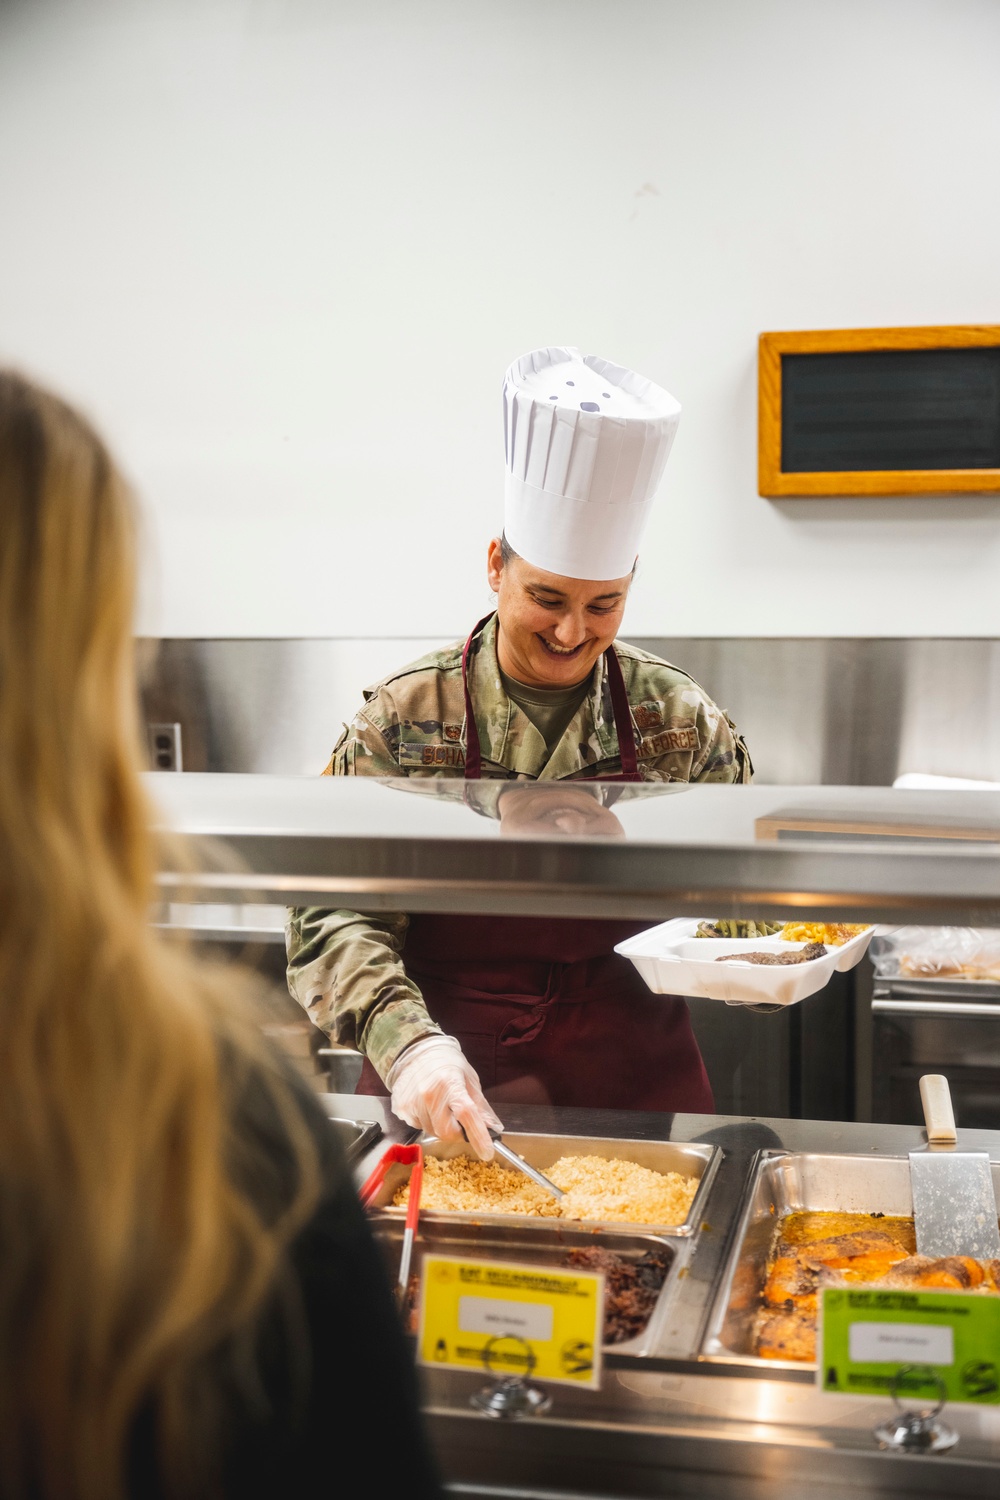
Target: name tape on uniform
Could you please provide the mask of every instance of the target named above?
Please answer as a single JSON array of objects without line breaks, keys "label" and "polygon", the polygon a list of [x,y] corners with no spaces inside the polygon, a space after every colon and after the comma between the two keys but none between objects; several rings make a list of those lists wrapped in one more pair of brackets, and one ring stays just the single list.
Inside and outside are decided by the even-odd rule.
[{"label": "name tape on uniform", "polygon": [[1000,1404],[1000,1297],[967,1292],[887,1291],[827,1287],[822,1293],[818,1347],[818,1384],[828,1393],[886,1395],[894,1391],[900,1400],[937,1397],[937,1379],[943,1383],[947,1401],[983,1404]]},{"label": "name tape on uniform", "polygon": [[600,1274],[559,1270],[497,1261],[474,1261],[450,1256],[426,1255],[422,1265],[417,1358],[424,1364],[503,1376],[517,1375],[597,1390],[600,1384],[605,1279]]},{"label": "name tape on uniform", "polygon": [[403,741],[399,744],[397,756],[399,766],[431,768],[449,767],[454,768],[465,767],[465,752],[460,744],[416,742]]},{"label": "name tape on uniform", "polygon": [[674,751],[696,751],[700,749],[700,736],[695,726],[684,728],[675,728],[667,729],[651,737],[644,737],[641,742],[640,753],[643,757],[657,756]]}]

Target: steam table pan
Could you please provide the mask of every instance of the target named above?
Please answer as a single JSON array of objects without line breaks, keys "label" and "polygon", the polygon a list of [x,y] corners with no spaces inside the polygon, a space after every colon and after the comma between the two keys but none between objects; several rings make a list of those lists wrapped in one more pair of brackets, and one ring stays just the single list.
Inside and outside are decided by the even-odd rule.
[{"label": "steam table pan", "polygon": [[[765,1359],[753,1353],[756,1315],[778,1222],[787,1215],[799,1212],[833,1212],[908,1217],[913,1214],[908,1157],[764,1151],[759,1155],[750,1174],[732,1245],[718,1284],[700,1351],[700,1359],[743,1366],[745,1372],[752,1370],[812,1379],[816,1362]],[[1000,1164],[991,1164],[995,1188],[1000,1189]]]},{"label": "steam table pan", "polygon": [[[620,1222],[557,1220],[561,1226],[578,1225],[589,1233],[601,1227],[617,1233],[648,1233],[684,1238],[694,1235],[705,1216],[706,1203],[723,1152],[716,1145],[513,1132],[504,1131],[505,1143],[544,1173],[562,1156],[571,1155],[627,1160],[661,1173],[676,1172],[699,1179],[699,1186],[685,1219],[679,1224],[624,1224]],[[502,1227],[514,1221],[528,1234],[539,1235],[555,1222],[551,1218],[495,1213],[444,1212],[421,1208],[421,1225],[433,1221],[473,1221],[480,1226]],[[384,1183],[370,1205],[397,1218],[404,1210],[389,1207],[396,1191],[407,1179],[409,1168],[395,1163],[387,1172]],[[422,1141],[424,1156],[445,1159],[476,1155],[465,1141],[446,1142],[431,1138]],[[515,1174],[516,1169],[497,1157],[496,1165]]]},{"label": "steam table pan", "polygon": [[[631,1232],[629,1226],[618,1226],[618,1230],[585,1228],[570,1221],[544,1220],[540,1232],[523,1216],[508,1215],[499,1223],[470,1222],[468,1216],[421,1216],[411,1264],[411,1276],[419,1277],[425,1254],[440,1254],[465,1258],[519,1262],[532,1267],[563,1268],[568,1251],[578,1248],[602,1247],[630,1261],[638,1261],[646,1252],[654,1249],[667,1255],[671,1264],[645,1327],[632,1339],[604,1346],[608,1355],[640,1358],[655,1353],[663,1333],[671,1299],[688,1242],[669,1240],[643,1231]],[[401,1220],[385,1215],[372,1221],[372,1230],[386,1260],[391,1281],[396,1281],[402,1251],[404,1226]]]}]

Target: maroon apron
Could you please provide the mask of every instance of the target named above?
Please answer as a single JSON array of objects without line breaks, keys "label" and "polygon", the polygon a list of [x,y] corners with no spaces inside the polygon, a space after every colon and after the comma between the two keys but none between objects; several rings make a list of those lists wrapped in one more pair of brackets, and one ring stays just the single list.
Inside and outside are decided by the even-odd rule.
[{"label": "maroon apron", "polygon": [[[652,994],[631,963],[613,952],[614,945],[649,925],[611,920],[431,915],[412,915],[405,945],[406,972],[420,989],[432,1019],[458,1041],[492,1103],[518,1102],[645,1111],[711,1113],[714,1107],[711,1090],[683,999]],[[604,655],[622,764],[621,774],[601,780],[641,782],[626,688],[613,645]],[[485,620],[473,629],[462,655],[466,716],[466,779],[481,778],[481,747],[468,687],[467,663],[470,646]],[[385,1094],[385,1085],[366,1058],[357,1091],[363,1094]]]}]

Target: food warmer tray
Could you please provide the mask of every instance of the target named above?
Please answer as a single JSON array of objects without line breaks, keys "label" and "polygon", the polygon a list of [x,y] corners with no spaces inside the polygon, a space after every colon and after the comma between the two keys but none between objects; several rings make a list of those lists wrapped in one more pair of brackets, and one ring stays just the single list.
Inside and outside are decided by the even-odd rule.
[{"label": "food warmer tray", "polygon": [[[757,1156],[749,1177],[734,1236],[711,1307],[699,1356],[702,1360],[787,1379],[814,1380],[817,1362],[765,1359],[753,1353],[755,1320],[765,1282],[768,1261],[779,1219],[796,1212],[833,1212],[910,1217],[912,1210],[908,1156],[803,1153],[765,1150]],[[1000,1195],[1000,1163],[992,1164],[995,1191]]]},{"label": "food warmer tray", "polygon": [[[648,1356],[658,1348],[688,1244],[627,1226],[594,1229],[575,1222],[550,1219],[534,1221],[544,1226],[539,1232],[524,1215],[509,1215],[489,1222],[471,1221],[468,1215],[421,1215],[410,1273],[419,1276],[425,1254],[523,1263],[532,1266],[563,1268],[570,1250],[604,1248],[631,1262],[639,1260],[647,1251],[664,1252],[670,1265],[646,1326],[632,1339],[604,1345],[605,1356],[613,1362]],[[371,1225],[375,1238],[385,1256],[393,1284],[397,1279],[405,1224],[399,1219],[385,1215]]]},{"label": "food warmer tray", "polygon": [[[590,1156],[630,1161],[659,1173],[676,1172],[701,1180],[687,1215],[681,1224],[632,1225],[613,1222],[558,1220],[563,1225],[579,1222],[589,1234],[602,1227],[617,1233],[652,1234],[682,1239],[692,1238],[705,1217],[705,1206],[723,1153],[718,1146],[694,1142],[659,1141],[574,1135],[503,1132],[505,1143],[544,1173],[563,1155]],[[395,1192],[408,1178],[409,1168],[401,1164],[393,1164],[371,1206],[373,1210],[401,1218],[404,1210],[389,1208]],[[442,1212],[421,1209],[420,1223],[474,1220],[479,1225],[501,1228],[510,1224],[511,1214]],[[429,1138],[422,1141],[425,1156],[449,1159],[460,1156],[476,1156],[466,1141],[445,1141]],[[528,1233],[538,1235],[555,1222],[551,1218],[515,1215],[518,1224]],[[496,1165],[513,1172],[517,1169],[498,1158]]]}]

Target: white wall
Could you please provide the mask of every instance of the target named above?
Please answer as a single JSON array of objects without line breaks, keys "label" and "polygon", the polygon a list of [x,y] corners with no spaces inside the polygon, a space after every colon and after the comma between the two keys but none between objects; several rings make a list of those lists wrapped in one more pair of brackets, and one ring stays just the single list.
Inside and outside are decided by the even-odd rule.
[{"label": "white wall", "polygon": [[983,498],[766,502],[755,494],[755,339],[760,330],[1000,320],[1000,4],[976,0],[367,0],[0,0],[0,354],[64,388],[102,422],[140,488],[150,525],[142,631],[170,635],[457,636],[487,607],[483,543],[499,522],[502,479],[499,385],[508,361],[538,343],[571,342],[635,367],[676,393],[686,409],[625,628],[633,634],[1000,634],[1000,501]]}]

